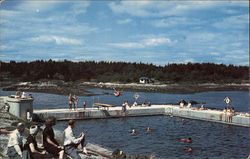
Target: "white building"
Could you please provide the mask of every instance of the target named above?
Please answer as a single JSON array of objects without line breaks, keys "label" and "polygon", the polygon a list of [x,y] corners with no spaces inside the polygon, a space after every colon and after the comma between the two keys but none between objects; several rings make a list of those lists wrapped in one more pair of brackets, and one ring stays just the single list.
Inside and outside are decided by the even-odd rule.
[{"label": "white building", "polygon": [[146,77],[142,77],[139,79],[139,83],[144,83],[142,84],[150,83],[152,81],[148,78]]}]

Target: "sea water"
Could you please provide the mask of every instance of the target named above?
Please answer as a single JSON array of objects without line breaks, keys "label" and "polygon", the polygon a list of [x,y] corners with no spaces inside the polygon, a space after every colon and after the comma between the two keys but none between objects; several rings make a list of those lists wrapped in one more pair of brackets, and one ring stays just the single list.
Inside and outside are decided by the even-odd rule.
[{"label": "sea water", "polygon": [[[82,131],[86,133],[86,141],[92,143],[98,144],[111,150],[120,149],[130,154],[146,154],[153,155],[161,159],[187,159],[192,158],[203,159],[207,158],[212,159],[246,159],[249,154],[250,149],[249,128],[234,126],[228,126],[223,124],[196,120],[185,119],[184,124],[181,118],[177,117],[163,116],[151,116],[149,117],[131,117],[111,119],[85,120],[78,120],[75,129],[75,134],[79,134]],[[248,92],[240,91],[208,92],[189,94],[172,94],[158,93],[136,92],[128,92],[124,91],[120,97],[116,97],[111,95],[88,96],[90,97],[79,96],[79,107],[82,107],[82,102],[87,100],[87,107],[91,107],[93,102],[97,102],[115,105],[121,105],[123,101],[128,101],[131,105],[135,100],[134,95],[139,93],[140,97],[136,102],[141,103],[147,100],[153,104],[176,103],[183,99],[187,101],[192,100],[202,103],[206,103],[206,107],[209,107],[221,109],[225,106],[224,99],[227,96],[233,100],[229,105],[235,107],[236,111],[249,112],[249,99]],[[68,108],[67,96],[63,95],[56,95],[44,93],[32,93],[34,100],[34,109]],[[103,92],[112,94],[113,90],[91,89],[93,93],[102,94]],[[58,122],[55,128],[59,130],[63,131],[67,125],[66,122]],[[192,137],[193,143],[184,143],[179,140],[179,139]],[[15,93],[11,92],[0,91],[1,95],[8,95]],[[138,134],[131,137],[130,132],[134,128]],[[186,152],[185,150],[191,146],[194,152]],[[151,127],[153,131],[147,132],[146,127]]]}]

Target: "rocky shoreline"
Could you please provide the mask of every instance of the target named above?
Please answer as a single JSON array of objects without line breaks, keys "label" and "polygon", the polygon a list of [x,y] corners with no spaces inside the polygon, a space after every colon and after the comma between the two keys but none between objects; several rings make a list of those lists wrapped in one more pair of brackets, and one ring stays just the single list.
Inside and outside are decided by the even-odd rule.
[{"label": "rocky shoreline", "polygon": [[[15,130],[17,123],[22,122],[26,125],[27,128],[31,123],[30,123],[14,116],[4,110],[0,109],[0,129],[5,129],[3,130],[11,131]],[[84,159],[112,159],[112,151],[111,151],[100,146],[95,144],[89,143],[87,143],[86,147],[88,151],[92,154],[91,156],[87,156],[80,153],[81,158]],[[0,159],[8,159],[8,157],[6,155],[7,145],[9,137],[7,134],[0,134]],[[62,134],[60,131],[56,130],[54,130],[57,137],[58,142],[62,142]],[[26,136],[27,137],[29,132],[28,128],[25,129],[24,136]],[[37,139],[41,142],[41,132],[40,132]]]},{"label": "rocky shoreline", "polygon": [[100,95],[98,94],[94,94],[88,91],[89,88],[111,89],[115,88],[117,90],[135,91],[152,92],[156,92],[176,94],[187,94],[200,92],[211,91],[249,91],[249,83],[239,84],[232,83],[228,84],[203,83],[201,84],[150,84],[128,83],[129,84],[114,83],[80,82],[75,82],[53,81],[39,81],[37,82],[22,82],[10,83],[6,84],[0,83],[0,85],[4,91],[16,91],[37,92],[66,95],[70,92],[79,96],[87,96]]},{"label": "rocky shoreline", "polygon": [[[4,110],[0,109],[0,129],[5,129],[9,131],[10,131],[14,130],[16,125],[17,125],[18,122],[22,122],[26,123],[25,121],[14,116],[8,113]],[[8,135],[4,134],[0,134],[0,159],[4,159],[8,157],[5,154],[6,149],[8,141]]]},{"label": "rocky shoreline", "polygon": [[194,93],[208,91],[248,91],[249,89],[249,84],[221,84],[208,83],[198,84],[147,84],[131,83],[127,84],[107,83],[102,83],[88,82],[84,82],[79,85],[87,87],[92,87],[106,89],[111,89],[115,88],[118,90],[138,91],[151,92],[155,92],[170,93],[175,94],[173,93],[183,94]]}]

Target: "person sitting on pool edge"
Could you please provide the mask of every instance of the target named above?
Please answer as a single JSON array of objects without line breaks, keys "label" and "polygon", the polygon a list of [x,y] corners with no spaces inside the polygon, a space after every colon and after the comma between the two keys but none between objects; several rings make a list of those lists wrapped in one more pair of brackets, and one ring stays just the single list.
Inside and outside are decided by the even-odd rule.
[{"label": "person sitting on pool edge", "polygon": [[43,145],[45,150],[51,154],[58,156],[59,156],[59,159],[63,159],[64,157],[64,151],[63,149],[55,139],[54,134],[54,132],[52,127],[56,124],[56,118],[54,117],[48,117],[48,118],[45,123],[46,126],[44,130],[43,131]]},{"label": "person sitting on pool edge", "polygon": [[38,126],[36,125],[34,125],[30,127],[30,134],[27,138],[26,145],[25,143],[24,149],[28,151],[30,155],[31,159],[39,159],[48,158],[48,157],[52,158],[53,156],[48,154],[45,150],[39,149],[37,145],[36,136],[39,130]]},{"label": "person sitting on pool edge", "polygon": [[73,120],[69,120],[68,122],[68,126],[64,131],[64,147],[65,153],[71,157],[71,158],[76,159],[81,159],[81,158],[77,152],[77,148],[80,143],[85,155],[89,155],[89,154],[86,149],[84,145],[85,139],[85,135],[82,131],[80,134],[80,136],[79,138],[75,138],[73,134],[73,130],[75,121]]},{"label": "person sitting on pool edge", "polygon": [[7,147],[7,154],[10,159],[22,159],[23,155],[23,138],[22,134],[23,134],[25,129],[25,125],[23,123],[19,123],[18,122],[17,127],[14,131],[10,133],[9,139]]}]

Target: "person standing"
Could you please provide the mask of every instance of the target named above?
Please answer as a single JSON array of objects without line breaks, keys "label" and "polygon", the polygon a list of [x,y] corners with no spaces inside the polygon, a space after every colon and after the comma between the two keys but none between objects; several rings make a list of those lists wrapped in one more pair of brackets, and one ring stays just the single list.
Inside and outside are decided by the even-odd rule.
[{"label": "person standing", "polygon": [[54,132],[52,127],[56,124],[56,120],[55,117],[48,117],[48,118],[45,123],[46,126],[43,132],[43,145],[46,151],[54,155],[59,156],[59,159],[63,159],[64,157],[64,151],[63,149],[55,139],[54,136]]},{"label": "person standing", "polygon": [[27,93],[23,92],[22,93],[21,98],[23,99],[27,98]]},{"label": "person standing", "polygon": [[3,107],[3,109],[7,112],[9,112],[10,106],[8,103],[5,103]]},{"label": "person standing", "polygon": [[30,109],[27,109],[26,118],[28,121],[32,121],[32,117],[30,111]]},{"label": "person standing", "polygon": [[73,105],[72,101],[73,99],[71,93],[70,93],[68,97],[69,110],[72,110],[72,103]]},{"label": "person standing", "polygon": [[125,113],[126,113],[127,107],[126,109],[127,105],[126,102],[127,101],[123,102],[122,107],[122,112]]},{"label": "person standing", "polygon": [[83,107],[85,111],[87,104],[87,103],[85,100],[83,103]]},{"label": "person standing", "polygon": [[10,159],[21,159],[23,155],[23,139],[22,135],[25,129],[25,127],[23,123],[18,123],[17,126],[16,130],[15,130],[10,134],[8,143],[7,148],[8,146],[7,150],[7,154]]},{"label": "person standing", "polygon": [[68,126],[64,131],[64,147],[65,153],[71,157],[71,158],[76,159],[81,159],[81,158],[77,152],[77,148],[80,143],[82,148],[84,154],[89,155],[85,147],[84,146],[85,139],[85,135],[82,131],[80,134],[80,136],[79,138],[75,138],[73,134],[73,130],[75,121],[73,120],[69,120],[68,122]]},{"label": "person standing", "polygon": [[74,94],[72,100],[73,98],[73,102],[74,110],[77,110],[78,101],[78,97]]}]

